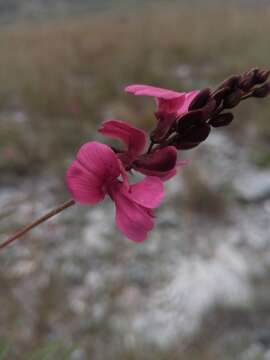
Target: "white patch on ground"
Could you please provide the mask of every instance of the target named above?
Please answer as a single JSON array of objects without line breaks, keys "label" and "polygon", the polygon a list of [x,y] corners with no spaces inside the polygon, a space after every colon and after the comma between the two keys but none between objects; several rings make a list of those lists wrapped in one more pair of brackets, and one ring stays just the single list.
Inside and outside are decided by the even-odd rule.
[{"label": "white patch on ground", "polygon": [[237,306],[245,306],[251,299],[251,290],[248,273],[249,274],[248,264],[242,254],[234,248],[223,243],[216,249],[215,256],[210,259],[204,259],[196,255],[190,257],[186,257],[179,260],[180,265],[176,268],[171,281],[161,290],[156,292],[146,312],[140,317],[135,320],[134,325],[137,332],[142,334],[149,341],[154,342],[161,346],[167,346],[178,339],[181,340],[191,335],[199,329],[203,316],[209,312],[213,306],[217,305],[234,307]]}]

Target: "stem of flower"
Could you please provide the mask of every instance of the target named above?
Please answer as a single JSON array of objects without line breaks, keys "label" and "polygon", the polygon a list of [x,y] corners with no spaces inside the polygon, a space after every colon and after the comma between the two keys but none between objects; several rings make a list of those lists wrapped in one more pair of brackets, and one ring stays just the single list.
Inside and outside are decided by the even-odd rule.
[{"label": "stem of flower", "polygon": [[245,95],[241,97],[241,101],[244,100],[248,99],[248,98],[252,97],[252,92],[251,92],[247,94],[245,94]]},{"label": "stem of flower", "polygon": [[148,155],[151,151],[154,145],[154,143],[152,140],[147,151],[147,153]]},{"label": "stem of flower", "polygon": [[29,231],[38,226],[42,223],[46,221],[64,210],[69,207],[75,204],[75,200],[69,200],[64,203],[51,210],[47,213],[33,222],[27,225],[21,229],[16,232],[8,238],[1,244],[0,245],[0,250],[1,250],[12,243],[13,242],[21,237]]}]

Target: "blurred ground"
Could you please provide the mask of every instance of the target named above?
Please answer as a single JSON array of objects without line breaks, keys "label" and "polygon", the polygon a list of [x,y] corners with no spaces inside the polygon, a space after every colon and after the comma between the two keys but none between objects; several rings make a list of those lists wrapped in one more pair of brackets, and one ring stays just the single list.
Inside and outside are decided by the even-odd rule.
[{"label": "blurred ground", "polygon": [[[21,242],[0,254],[0,339],[11,346],[10,358],[26,360],[35,348],[55,342],[67,348],[75,346],[68,359],[106,359],[260,360],[269,358],[270,330],[269,284],[270,244],[270,158],[269,151],[270,123],[269,118],[270,100],[253,100],[239,106],[234,124],[228,129],[213,131],[208,141],[197,149],[180,155],[190,160],[190,165],[168,184],[167,199],[158,214],[156,230],[145,244],[138,246],[124,239],[113,228],[113,205],[108,202],[95,208],[83,207],[72,208],[34,231]],[[12,25],[3,27],[0,34],[0,233],[2,237],[68,197],[63,184],[64,171],[80,145],[90,139],[100,139],[95,130],[105,118],[114,117],[131,121],[147,129],[152,126],[154,105],[150,99],[136,98],[123,93],[123,87],[131,82],[144,83],[181,90],[215,86],[226,76],[255,66],[269,68],[270,49],[266,39],[270,29],[270,8],[222,7],[160,7],[143,11],[123,12],[119,15],[103,14],[39,24]]]}]

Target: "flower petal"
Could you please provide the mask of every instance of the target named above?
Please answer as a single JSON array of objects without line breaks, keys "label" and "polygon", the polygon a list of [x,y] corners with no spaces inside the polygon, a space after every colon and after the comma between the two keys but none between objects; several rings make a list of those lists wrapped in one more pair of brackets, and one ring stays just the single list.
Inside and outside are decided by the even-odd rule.
[{"label": "flower petal", "polygon": [[158,111],[161,116],[165,114],[175,114],[176,117],[187,111],[189,106],[192,101],[197,95],[200,92],[196,90],[189,92],[178,92],[171,90],[156,87],[147,85],[134,84],[136,85],[130,85],[125,88],[125,91],[137,95],[152,96],[156,98],[158,106]]},{"label": "flower petal", "polygon": [[95,204],[103,200],[105,195],[104,191],[100,185],[98,179],[85,168],[76,160],[69,166],[66,175],[66,184],[68,189],[71,194],[73,199],[77,202],[81,204]]},{"label": "flower petal", "polygon": [[174,98],[171,99],[157,98],[158,108],[158,112],[162,114],[175,114],[175,119],[181,112],[182,114],[182,108],[186,107],[185,106],[185,94],[181,95],[181,96]]},{"label": "flower petal", "polygon": [[166,89],[148,85],[135,84],[133,85],[126,86],[124,90],[127,92],[132,93],[135,95],[140,96],[151,96],[168,100],[178,98],[182,96],[184,97],[186,93],[182,93],[171,90]]},{"label": "flower petal", "polygon": [[120,191],[116,194],[114,198],[116,206],[116,224],[119,230],[128,238],[136,242],[141,242],[145,240],[147,236],[148,232],[152,230],[154,226],[154,222],[152,217],[146,209],[136,203],[126,196]]},{"label": "flower petal", "polygon": [[105,121],[99,129],[99,132],[105,136],[113,138],[118,139],[124,143],[128,147],[128,152],[134,154],[132,155],[137,155],[143,152],[146,142],[146,136],[145,132],[128,123],[128,122],[117,120],[109,120]]},{"label": "flower petal", "polygon": [[155,208],[159,206],[164,196],[164,186],[162,182],[159,178],[155,177],[151,177],[147,176],[141,181],[137,183],[130,186],[128,194],[129,198],[141,205],[147,208],[151,209]]},{"label": "flower petal", "polygon": [[120,172],[120,167],[118,159],[116,155],[110,147],[104,144],[94,141],[93,142],[89,142],[83,145],[79,150],[76,158],[78,162],[94,175],[100,179],[106,178],[107,180],[118,177]]},{"label": "flower petal", "polygon": [[134,169],[144,174],[151,176],[166,177],[168,173],[175,168],[177,159],[177,152],[174,146],[168,146],[167,147],[157,150],[152,153],[140,156],[136,161],[134,161],[132,165]]},{"label": "flower petal", "polygon": [[82,204],[95,204],[103,199],[111,182],[119,176],[121,171],[118,158],[112,150],[106,145],[96,142],[90,142],[83,145],[78,152],[77,157],[69,167],[66,174],[66,183],[68,188],[72,195],[74,200]]},{"label": "flower petal", "polygon": [[189,106],[193,100],[199,93],[201,91],[197,90],[194,90],[185,94],[185,101],[181,108],[181,113],[184,113],[188,111]]}]

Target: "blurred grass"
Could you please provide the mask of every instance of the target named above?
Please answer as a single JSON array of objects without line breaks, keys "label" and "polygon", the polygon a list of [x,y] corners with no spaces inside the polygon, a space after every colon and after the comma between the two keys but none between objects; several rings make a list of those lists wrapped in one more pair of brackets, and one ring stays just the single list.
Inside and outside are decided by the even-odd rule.
[{"label": "blurred grass", "polygon": [[[71,356],[74,351],[74,347],[66,347],[59,343],[52,342],[45,345],[41,346],[35,350],[33,350],[27,355],[23,356],[23,360],[57,360],[55,359],[62,360],[67,360],[71,359]],[[15,359],[14,355],[12,351],[12,346],[7,345],[4,343],[0,343],[0,360],[6,360]],[[17,354],[16,357],[17,359]]]},{"label": "blurred grass", "polygon": [[7,358],[7,357],[9,350],[9,346],[2,344],[0,344],[0,360],[8,359]]},{"label": "blurred grass", "polygon": [[[65,161],[81,143],[95,137],[96,128],[101,121],[110,116],[122,118],[139,124],[146,127],[154,122],[152,114],[154,107],[152,100],[137,99],[123,93],[124,84],[141,82],[182,90],[186,90],[214,85],[232,73],[245,70],[254,66],[269,68],[270,49],[266,37],[270,29],[270,7],[253,9],[232,6],[214,7],[164,7],[160,6],[142,11],[135,11],[130,15],[104,15],[88,16],[43,24],[2,26],[0,37],[1,48],[0,67],[0,171],[17,175],[58,169],[60,174],[66,165]],[[235,132],[242,133],[247,127],[242,125],[248,123],[262,139],[262,143],[268,144],[270,135],[269,102],[251,100],[249,105],[240,107],[238,117],[242,119],[233,128]]]}]

